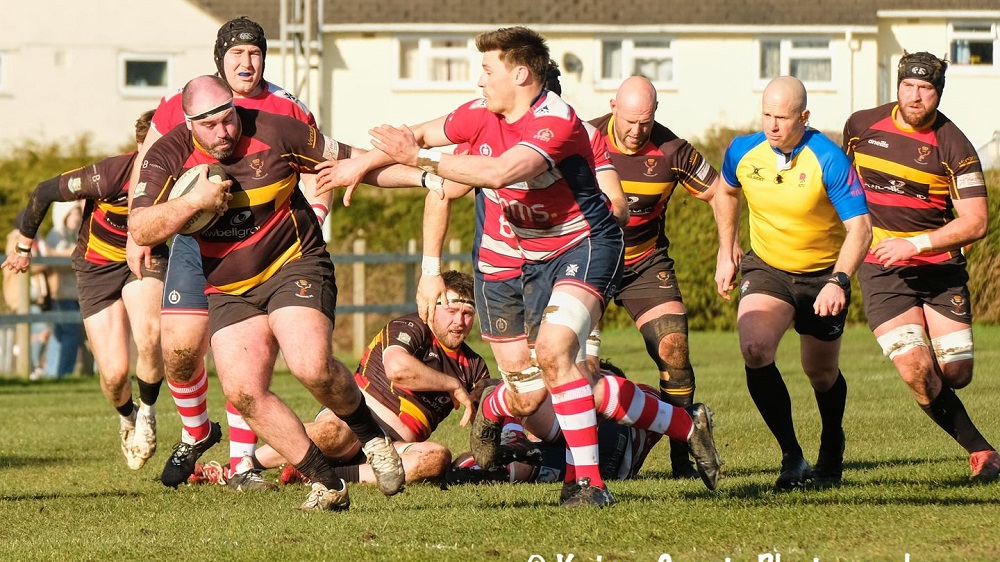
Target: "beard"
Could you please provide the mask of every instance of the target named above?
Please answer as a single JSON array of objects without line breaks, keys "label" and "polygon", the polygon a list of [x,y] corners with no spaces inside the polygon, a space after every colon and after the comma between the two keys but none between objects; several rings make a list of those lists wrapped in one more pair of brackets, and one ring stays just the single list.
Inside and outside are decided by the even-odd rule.
[{"label": "beard", "polygon": [[917,109],[905,107],[902,105],[899,106],[899,113],[903,121],[912,128],[917,129],[922,129],[927,127],[932,124],[936,116],[936,107],[930,108],[923,106]]}]

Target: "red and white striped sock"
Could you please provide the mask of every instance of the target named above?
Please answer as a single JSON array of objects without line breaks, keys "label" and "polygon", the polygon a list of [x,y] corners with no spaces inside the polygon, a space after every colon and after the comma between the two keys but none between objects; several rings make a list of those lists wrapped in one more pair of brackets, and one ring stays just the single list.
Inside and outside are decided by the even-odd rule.
[{"label": "red and white striped sock", "polygon": [[191,381],[184,383],[167,381],[167,385],[180,416],[183,428],[182,435],[182,441],[189,444],[193,444],[206,438],[210,432],[210,423],[207,408],[208,379],[203,365],[200,372],[193,377]]},{"label": "red and white striped sock", "polygon": [[656,397],[643,391],[638,385],[624,378],[606,375],[597,383],[603,386],[604,394],[602,402],[597,409],[600,415],[617,423],[666,435],[671,438],[684,441],[688,438],[692,428],[692,421],[689,414],[683,409],[662,401]]},{"label": "red and white striped sock", "polygon": [[599,468],[597,422],[593,391],[586,379],[582,378],[549,389],[555,414],[563,433],[568,448],[567,461],[567,482],[572,471],[574,478],[589,478],[591,486],[604,487]]},{"label": "red and white striped sock", "polygon": [[481,406],[485,418],[495,422],[502,422],[504,418],[511,417],[515,417],[507,404],[506,398],[508,391],[508,387],[506,383],[502,383],[482,402]]},{"label": "red and white striped sock", "polygon": [[246,422],[238,411],[228,400],[226,406],[228,423],[230,430],[229,434],[230,444],[230,473],[226,476],[231,476],[236,468],[242,460],[244,456],[252,456],[255,451],[257,438],[256,435]]}]

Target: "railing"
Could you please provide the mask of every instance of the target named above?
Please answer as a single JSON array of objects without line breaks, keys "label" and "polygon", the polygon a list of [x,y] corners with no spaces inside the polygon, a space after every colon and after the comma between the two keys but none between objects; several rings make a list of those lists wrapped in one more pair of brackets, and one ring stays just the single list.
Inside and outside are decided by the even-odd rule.
[{"label": "railing", "polygon": [[[416,311],[416,305],[412,298],[415,294],[419,265],[422,259],[415,240],[409,240],[407,253],[389,253],[367,254],[365,239],[356,239],[352,248],[353,253],[332,255],[333,264],[350,265],[352,269],[351,303],[337,305],[337,316],[352,315],[352,354],[357,357],[361,355],[370,335],[365,332],[366,314],[403,314]],[[23,285],[21,289],[22,302],[17,312],[0,314],[0,373],[12,372],[27,378],[31,369],[28,349],[30,345],[30,323],[78,323],[83,322],[78,311],[49,311],[29,314],[28,290],[29,276],[24,274]],[[405,294],[410,296],[405,302],[382,304],[366,303],[366,266],[386,264],[405,264]],[[453,240],[449,242],[448,252],[441,257],[449,269],[461,269],[461,264],[472,262],[469,252],[462,253],[459,241]],[[60,268],[72,268],[71,259],[64,257],[34,257],[31,264]],[[5,259],[5,255],[0,254],[0,263]],[[345,292],[345,287],[340,287],[341,293]],[[15,348],[24,352],[14,353]]]}]

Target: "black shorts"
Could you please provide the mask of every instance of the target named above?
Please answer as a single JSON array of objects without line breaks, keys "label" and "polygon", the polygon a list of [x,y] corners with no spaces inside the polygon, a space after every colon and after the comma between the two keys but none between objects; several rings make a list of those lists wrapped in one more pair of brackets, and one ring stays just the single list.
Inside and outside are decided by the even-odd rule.
[{"label": "black shorts", "polygon": [[967,284],[969,277],[965,266],[952,264],[890,267],[885,268],[878,264],[862,263],[858,273],[866,314],[870,328],[874,329],[910,309],[928,306],[942,315],[957,322],[971,325],[973,317],[970,295]]},{"label": "black shorts", "polygon": [[[138,279],[129,268],[126,262],[115,262],[101,265],[80,260],[73,263],[76,271],[79,301],[82,318],[86,318],[99,312],[121,299],[122,289],[127,283]],[[167,260],[165,256],[155,256],[151,257],[151,267],[147,268],[143,264],[142,269],[143,276],[163,280],[166,272]]]},{"label": "black shorts", "polygon": [[769,266],[751,251],[744,257],[741,267],[741,281],[739,290],[741,297],[751,294],[766,294],[789,304],[794,308],[794,327],[796,332],[802,335],[808,335],[822,341],[835,341],[841,337],[847,316],[851,295],[850,288],[845,289],[846,304],[841,312],[835,316],[818,316],[813,309],[816,298],[833,274],[833,266],[817,272],[794,274]]},{"label": "black shorts", "polygon": [[674,269],[674,261],[668,255],[666,248],[659,248],[645,258],[630,266],[625,267],[620,289],[615,296],[615,303],[625,308],[634,320],[649,310],[661,304],[671,302],[683,302],[681,293]]},{"label": "black shorts", "polygon": [[306,256],[285,264],[275,275],[241,295],[214,293],[208,295],[210,335],[223,328],[255,316],[268,314],[280,308],[294,306],[312,308],[320,311],[334,323],[337,294],[333,262],[326,256],[320,257]]}]

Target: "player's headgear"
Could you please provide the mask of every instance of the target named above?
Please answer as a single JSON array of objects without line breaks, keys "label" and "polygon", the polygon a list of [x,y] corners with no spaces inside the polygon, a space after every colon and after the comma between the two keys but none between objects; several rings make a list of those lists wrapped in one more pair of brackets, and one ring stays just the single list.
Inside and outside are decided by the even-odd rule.
[{"label": "player's headgear", "polygon": [[945,72],[949,63],[928,52],[906,53],[905,50],[897,66],[897,87],[905,79],[916,79],[928,82],[934,87],[940,98],[945,84]]},{"label": "player's headgear", "polygon": [[225,55],[230,48],[237,45],[255,45],[260,49],[262,54],[261,73],[263,73],[263,59],[266,59],[267,43],[263,28],[258,24],[246,16],[241,16],[227,22],[218,30],[214,53],[215,62],[220,76],[225,77],[223,62]]}]

